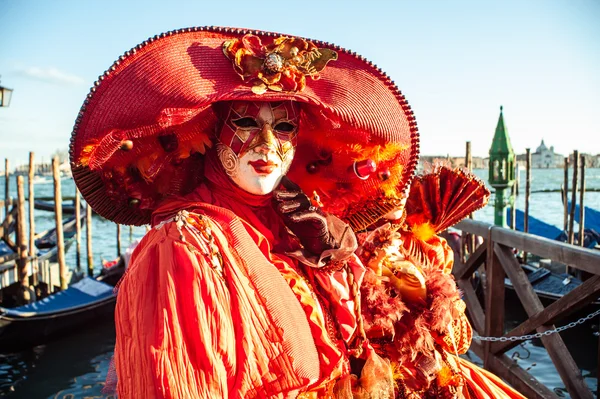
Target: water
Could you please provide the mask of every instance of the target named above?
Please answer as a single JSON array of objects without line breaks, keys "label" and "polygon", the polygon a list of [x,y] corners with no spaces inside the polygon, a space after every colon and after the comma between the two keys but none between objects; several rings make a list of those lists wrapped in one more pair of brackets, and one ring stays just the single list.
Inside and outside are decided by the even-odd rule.
[{"label": "water", "polygon": [[[114,344],[115,334],[113,324],[105,322],[87,326],[74,334],[27,351],[8,355],[0,355],[0,395],[9,398],[54,398],[61,399],[90,398],[107,398],[101,394]],[[540,382],[554,390],[560,397],[569,397],[557,372],[544,348],[529,340],[507,353],[522,367],[529,370]],[[112,259],[116,257],[116,228],[114,224],[95,215],[92,229],[95,272],[101,269],[101,259]],[[530,200],[531,215],[545,222],[563,228],[563,208],[559,192],[549,193],[532,193]],[[596,388],[596,352],[587,348],[572,348],[573,355],[581,366],[584,378],[594,393]],[[556,169],[532,171],[532,191],[559,189],[563,182],[563,171]],[[55,226],[53,213],[36,210],[36,231],[41,231]],[[587,188],[600,190],[600,169],[587,169],[586,174]],[[46,178],[48,182],[35,184],[35,196],[40,197],[53,196],[52,178]],[[587,192],[585,198],[585,205],[600,210],[600,192]],[[488,222],[493,222],[493,208],[489,206],[475,213],[476,219]],[[72,179],[62,179],[62,196],[73,197],[75,190]],[[520,209],[524,209],[525,172],[521,172],[521,192],[517,204]],[[66,255],[68,265],[74,266],[77,262],[74,244]],[[135,227],[132,232],[131,240],[141,239],[145,232],[145,227]],[[122,230],[122,244],[125,248],[130,242],[129,229],[125,226]],[[16,197],[16,182],[11,178],[10,196]],[[487,170],[475,170],[478,176],[487,182]],[[82,267],[85,268],[85,243],[82,242]],[[4,197],[4,178],[0,176],[0,190]],[[480,360],[470,354],[473,361],[481,365]]]}]

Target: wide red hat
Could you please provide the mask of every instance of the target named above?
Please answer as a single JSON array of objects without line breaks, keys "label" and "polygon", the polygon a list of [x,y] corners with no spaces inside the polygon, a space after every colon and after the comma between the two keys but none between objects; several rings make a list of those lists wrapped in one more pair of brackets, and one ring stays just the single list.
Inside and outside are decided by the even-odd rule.
[{"label": "wide red hat", "polygon": [[212,106],[216,102],[238,100],[269,101],[292,100],[302,104],[296,155],[288,176],[310,194],[318,194],[326,210],[343,216],[358,198],[396,198],[412,179],[418,159],[418,136],[416,122],[410,107],[392,80],[375,65],[355,53],[329,43],[262,31],[213,27],[197,27],[168,32],[151,38],[122,55],[97,81],[85,101],[76,120],[71,140],[70,157],[74,179],[85,199],[98,214],[117,223],[139,225],[149,223],[152,212],[165,197],[187,194],[202,182],[204,155],[213,145],[217,119]]}]

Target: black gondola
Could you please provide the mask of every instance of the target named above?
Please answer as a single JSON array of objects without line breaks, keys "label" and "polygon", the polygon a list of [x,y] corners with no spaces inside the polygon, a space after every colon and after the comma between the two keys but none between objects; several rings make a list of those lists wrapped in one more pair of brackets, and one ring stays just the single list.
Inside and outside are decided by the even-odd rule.
[{"label": "black gondola", "polygon": [[[35,240],[35,245],[40,251],[56,247],[57,241],[56,228],[52,228],[36,235]],[[74,237],[76,233],[76,221],[75,217],[73,217],[63,221],[63,236],[66,244],[70,239]]]},{"label": "black gondola", "polygon": [[102,274],[96,278],[86,277],[64,290],[40,300],[27,305],[9,309],[0,307],[0,353],[13,352],[44,343],[50,339],[77,331],[78,328],[83,328],[102,319],[107,319],[114,316],[116,298],[113,289],[125,270],[122,263],[117,266],[104,270]]},{"label": "black gondola", "polygon": [[[34,202],[34,208],[37,210],[41,210],[45,211],[54,212],[55,208],[54,201],[43,200],[41,199],[35,199]],[[75,208],[74,201],[65,201],[62,205],[62,211],[63,215],[71,215],[75,214]]]}]

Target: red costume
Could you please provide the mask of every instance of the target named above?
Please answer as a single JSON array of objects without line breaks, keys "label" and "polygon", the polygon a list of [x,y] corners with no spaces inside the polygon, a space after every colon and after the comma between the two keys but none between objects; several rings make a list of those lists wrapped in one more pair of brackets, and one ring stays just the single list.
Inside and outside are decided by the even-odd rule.
[{"label": "red costume", "polygon": [[[409,339],[400,357],[384,348],[394,340],[370,345],[366,338],[376,330],[385,339],[385,328],[374,327],[369,301],[361,301],[361,286],[366,270],[357,254],[357,240],[351,228],[333,215],[354,223],[398,206],[414,172],[418,157],[418,136],[414,115],[400,91],[380,69],[360,56],[332,44],[263,32],[211,27],[183,29],[154,37],[123,55],[97,82],[84,104],[75,125],[71,148],[71,161],[74,178],[86,201],[101,215],[120,224],[151,224],[153,228],[137,247],[119,290],[116,315],[117,335],[115,358],[119,398],[230,398],[357,397],[388,398],[399,394],[391,367],[412,351]],[[484,378],[484,372],[462,365],[463,378]],[[449,262],[443,260],[437,273],[447,275]],[[448,316],[439,311],[429,318]]]},{"label": "red costume", "polygon": [[[153,228],[136,249],[120,288],[117,302],[115,363],[120,397],[214,398],[219,397],[243,398],[326,397],[350,392],[341,380],[350,374],[350,356],[368,356],[361,327],[359,289],[365,269],[354,253],[357,244],[352,230],[338,219],[317,209],[318,200],[376,193],[382,181],[390,187],[405,186],[416,167],[418,134],[410,108],[397,88],[380,70],[355,54],[332,45],[267,33],[217,28],[193,28],[155,37],[127,53],[100,79],[84,105],[75,126],[71,157],[75,179],[87,202],[100,214],[118,223],[137,224],[151,223]],[[286,180],[276,187],[277,177],[286,173],[295,154],[289,174],[300,187]]]}]

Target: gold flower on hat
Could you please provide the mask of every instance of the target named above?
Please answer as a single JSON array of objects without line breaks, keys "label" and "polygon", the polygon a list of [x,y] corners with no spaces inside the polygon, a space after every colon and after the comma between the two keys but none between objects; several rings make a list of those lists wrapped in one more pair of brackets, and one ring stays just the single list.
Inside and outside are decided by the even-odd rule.
[{"label": "gold flower on hat", "polygon": [[224,54],[233,62],[234,69],[243,80],[254,84],[252,90],[255,94],[261,94],[269,90],[291,92],[302,91],[306,85],[306,75],[314,79],[319,79],[319,72],[323,70],[329,61],[337,59],[337,52],[324,48],[319,48],[311,42],[303,39],[283,36],[275,39],[269,45],[263,45],[260,37],[248,33],[241,38],[228,40],[223,43]]}]

